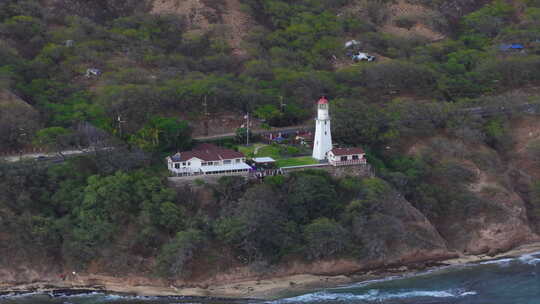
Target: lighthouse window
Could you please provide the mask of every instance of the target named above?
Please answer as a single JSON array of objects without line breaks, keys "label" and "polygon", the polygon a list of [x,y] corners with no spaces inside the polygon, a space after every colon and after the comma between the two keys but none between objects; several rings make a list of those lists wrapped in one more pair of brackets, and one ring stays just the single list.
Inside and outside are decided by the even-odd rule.
[{"label": "lighthouse window", "polygon": [[325,135],[327,135],[327,132],[325,130]]},{"label": "lighthouse window", "polygon": [[327,121],[324,122],[326,126],[327,122]]}]

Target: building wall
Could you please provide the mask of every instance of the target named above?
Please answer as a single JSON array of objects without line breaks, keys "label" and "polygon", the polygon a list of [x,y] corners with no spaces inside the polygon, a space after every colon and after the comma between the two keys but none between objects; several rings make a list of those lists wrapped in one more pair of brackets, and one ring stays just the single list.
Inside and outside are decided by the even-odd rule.
[{"label": "building wall", "polygon": [[[331,163],[339,162],[343,161],[341,159],[342,156],[338,156],[334,155],[331,151],[328,154],[328,161]],[[358,160],[362,160],[365,158],[365,154],[352,154],[350,155],[342,155],[347,157],[346,161],[352,161],[354,155],[358,155]]]},{"label": "building wall", "polygon": [[[168,158],[168,168],[170,172],[177,173],[185,173],[189,172],[194,173],[199,173],[202,167],[202,163],[209,163],[197,158],[193,158],[185,162],[187,166],[182,165],[183,162],[172,162],[170,158]],[[231,164],[225,164],[224,162],[225,160],[216,161],[212,161],[212,166],[223,166],[223,170],[226,171],[228,165],[237,164],[238,162],[245,163],[245,158],[237,158],[235,159],[231,159]],[[180,163],[180,169],[175,168],[175,164]]]},{"label": "building wall", "polygon": [[332,149],[331,126],[330,119],[316,119],[316,128],[314,140],[314,145],[312,157],[318,160],[322,160],[326,159],[327,152],[328,152]]},{"label": "building wall", "polygon": [[340,178],[348,176],[361,177],[371,177],[375,176],[370,164],[357,164],[353,165],[341,166],[336,167],[327,163],[325,164],[314,165],[300,166],[287,168],[283,168],[283,173],[288,174],[294,172],[306,170],[324,170],[328,172],[333,176],[337,178]]}]

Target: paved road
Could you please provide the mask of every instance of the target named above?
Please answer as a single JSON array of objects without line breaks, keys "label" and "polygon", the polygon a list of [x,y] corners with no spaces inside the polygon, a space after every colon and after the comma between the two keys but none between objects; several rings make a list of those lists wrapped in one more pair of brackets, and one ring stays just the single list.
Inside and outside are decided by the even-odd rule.
[{"label": "paved road", "polygon": [[[299,126],[290,127],[276,128],[272,128],[269,130],[258,130],[250,131],[251,134],[256,135],[261,135],[270,133],[283,132],[292,132],[308,130],[313,130],[315,126],[311,125],[301,125]],[[192,138],[200,141],[209,141],[223,139],[231,138],[236,136],[236,133],[225,133],[221,134],[206,136],[198,136]]]},{"label": "paved road", "polygon": [[[503,106],[499,105],[467,108],[455,111],[458,113],[466,113],[486,117],[506,113],[519,112],[533,114],[540,114],[540,103],[533,102],[524,104]],[[277,128],[272,128],[269,130],[258,130],[252,131],[252,134],[259,135],[278,132],[291,132],[313,130],[315,126],[311,125],[302,125],[300,126]],[[192,138],[201,141],[211,141],[230,138],[236,136],[236,133],[226,133],[222,134],[207,136],[199,136]],[[35,159],[42,157],[47,158],[54,158],[59,156],[58,153],[33,153],[31,154],[23,154],[22,159]],[[66,156],[93,152],[93,149],[85,149],[81,150],[69,150],[61,152]],[[15,162],[21,160],[19,155],[3,157],[7,162]]]},{"label": "paved road", "polygon": [[[46,153],[31,153],[19,155],[15,155],[3,157],[4,160],[8,162],[17,162],[23,160],[34,160],[45,161],[58,160],[58,159],[62,160],[64,158],[60,154],[56,152],[52,153]],[[75,155],[91,153],[97,151],[94,149],[80,149],[78,150],[70,150],[62,151],[62,155],[66,157]],[[114,148],[101,148],[98,150],[109,150]]]}]

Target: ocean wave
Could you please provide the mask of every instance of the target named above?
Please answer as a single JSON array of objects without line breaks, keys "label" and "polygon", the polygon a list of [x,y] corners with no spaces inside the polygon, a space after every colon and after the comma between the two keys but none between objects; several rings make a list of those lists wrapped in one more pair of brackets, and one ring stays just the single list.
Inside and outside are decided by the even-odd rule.
[{"label": "ocean wave", "polygon": [[534,265],[539,264],[540,262],[540,252],[536,252],[536,253],[527,254],[514,258],[505,258],[486,261],[479,263],[479,264],[483,265],[498,264],[496,265],[507,266],[512,262],[516,262],[525,264]]},{"label": "ocean wave", "polygon": [[492,264],[505,265],[509,264],[511,262],[517,260],[514,258],[502,258],[504,259],[499,259],[486,261],[479,263],[482,265],[488,265]]},{"label": "ocean wave", "polygon": [[38,295],[42,295],[44,293],[36,292],[23,292],[19,293],[11,293],[0,295],[0,299],[22,298],[32,296]]},{"label": "ocean wave", "polygon": [[363,294],[341,293],[318,292],[280,300],[268,303],[277,304],[307,302],[340,301],[338,302],[358,300],[378,302],[386,300],[412,298],[450,298],[472,296],[478,294],[474,291],[456,290],[432,291],[422,290],[397,292],[393,293],[389,292],[380,292],[376,289],[373,289]]},{"label": "ocean wave", "polygon": [[540,263],[540,254],[538,251],[537,253],[527,254],[520,257],[519,256],[519,261],[523,263],[531,265],[535,265]]}]

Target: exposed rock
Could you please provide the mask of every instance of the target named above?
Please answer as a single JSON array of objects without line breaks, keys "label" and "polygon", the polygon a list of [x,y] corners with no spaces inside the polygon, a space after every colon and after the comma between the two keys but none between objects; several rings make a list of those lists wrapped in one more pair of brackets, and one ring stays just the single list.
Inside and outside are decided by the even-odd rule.
[{"label": "exposed rock", "polygon": [[448,251],[445,241],[426,217],[415,208],[397,192],[392,191],[378,202],[377,212],[373,215],[365,217],[357,217],[353,224],[353,233],[362,240],[366,255],[362,260],[370,264],[391,264],[400,263],[404,264],[421,260],[429,256],[433,257],[442,256],[448,257],[454,253]]}]

